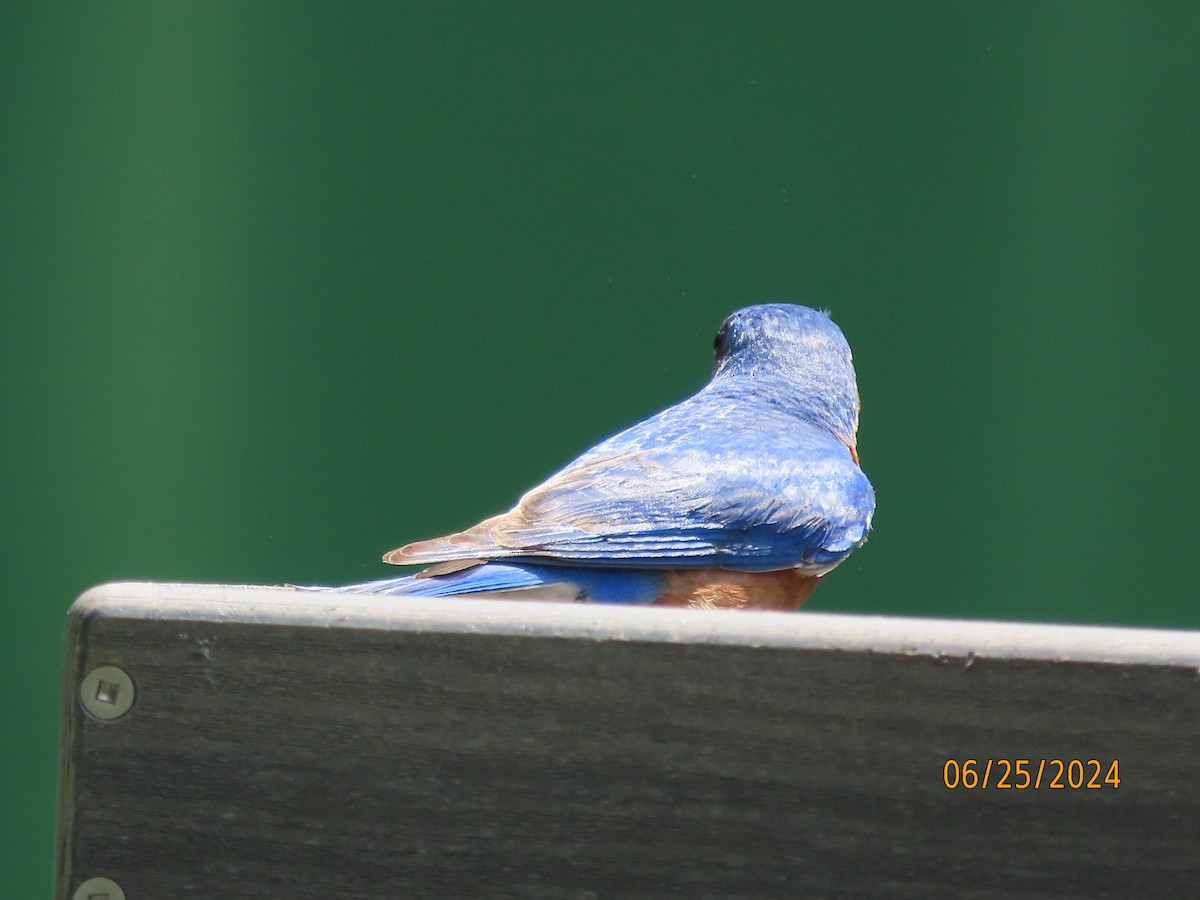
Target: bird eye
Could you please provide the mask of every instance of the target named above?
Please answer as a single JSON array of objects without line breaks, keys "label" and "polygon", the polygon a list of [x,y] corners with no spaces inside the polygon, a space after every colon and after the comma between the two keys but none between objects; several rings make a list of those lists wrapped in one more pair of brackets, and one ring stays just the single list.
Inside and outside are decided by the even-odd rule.
[{"label": "bird eye", "polygon": [[728,330],[728,322],[723,323],[715,337],[713,346],[715,358],[720,359],[724,354],[727,348]]}]

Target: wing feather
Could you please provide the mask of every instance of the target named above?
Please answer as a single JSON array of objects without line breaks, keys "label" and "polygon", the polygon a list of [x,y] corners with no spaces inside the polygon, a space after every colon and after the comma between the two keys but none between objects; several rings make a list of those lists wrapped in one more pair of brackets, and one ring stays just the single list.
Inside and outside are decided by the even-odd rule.
[{"label": "wing feather", "polygon": [[513,509],[459,533],[407,545],[384,556],[387,563],[422,564],[465,559],[549,559],[576,564],[681,567],[713,565],[750,570],[799,566],[816,570],[830,568],[863,539],[873,504],[869,485],[844,446],[813,429],[802,433],[798,446],[793,421],[790,435],[776,433],[761,455],[747,455],[744,443],[724,448],[709,435],[703,440],[631,449],[614,439],[601,445],[526,494]]}]

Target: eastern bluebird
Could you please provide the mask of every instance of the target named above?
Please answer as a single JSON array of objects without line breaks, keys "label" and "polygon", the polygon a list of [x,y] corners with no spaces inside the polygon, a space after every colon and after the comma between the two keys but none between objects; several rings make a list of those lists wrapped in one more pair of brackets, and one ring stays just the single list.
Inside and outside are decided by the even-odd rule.
[{"label": "eastern bluebird", "polygon": [[859,466],[856,445],[859,399],[849,345],[828,314],[798,305],[766,304],[747,307],[726,318],[716,336],[712,379],[697,394],[603,441],[523,496],[513,509],[452,535],[408,544],[384,555],[385,563],[429,565],[417,574],[338,589],[426,597],[485,593],[509,597],[720,608],[797,609],[822,577],[866,539],[875,505],[873,488]]}]

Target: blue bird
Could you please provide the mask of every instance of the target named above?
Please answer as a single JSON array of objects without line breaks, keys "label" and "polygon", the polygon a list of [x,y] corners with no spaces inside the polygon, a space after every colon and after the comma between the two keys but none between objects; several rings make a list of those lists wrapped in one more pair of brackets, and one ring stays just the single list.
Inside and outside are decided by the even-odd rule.
[{"label": "blue bird", "polygon": [[601,442],[523,496],[513,509],[455,534],[408,544],[384,555],[385,563],[429,565],[417,574],[337,589],[425,597],[484,594],[521,598],[722,608],[797,609],[821,579],[867,538],[875,505],[874,490],[858,464],[856,440],[860,404],[850,349],[838,326],[823,312],[792,304],[763,304],[740,309],[723,322],[714,342],[715,362],[711,379],[697,394]]}]

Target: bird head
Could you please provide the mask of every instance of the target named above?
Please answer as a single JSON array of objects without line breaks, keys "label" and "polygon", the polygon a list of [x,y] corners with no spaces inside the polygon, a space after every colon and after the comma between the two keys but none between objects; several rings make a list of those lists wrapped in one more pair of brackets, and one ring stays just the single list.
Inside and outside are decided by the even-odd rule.
[{"label": "bird head", "polygon": [[721,326],[714,342],[715,359],[713,386],[738,382],[750,385],[760,399],[826,426],[845,443],[857,462],[856,439],[859,409],[859,398],[850,348],[839,328],[825,312],[794,304],[773,303],[746,307],[730,315]]}]

